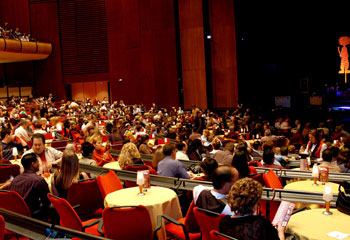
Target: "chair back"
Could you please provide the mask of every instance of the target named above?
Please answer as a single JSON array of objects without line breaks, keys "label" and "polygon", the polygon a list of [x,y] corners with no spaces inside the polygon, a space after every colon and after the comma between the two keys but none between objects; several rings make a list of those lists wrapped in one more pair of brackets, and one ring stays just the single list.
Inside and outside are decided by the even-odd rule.
[{"label": "chair back", "polygon": [[48,134],[44,134],[45,140],[52,140],[53,138],[52,134],[50,133],[46,133]]},{"label": "chair back", "polygon": [[10,177],[10,176],[14,177],[20,174],[20,166],[16,164],[10,165],[12,164],[3,164],[5,165],[0,165],[0,183],[3,183],[7,181]]},{"label": "chair back", "polygon": [[193,212],[194,210],[194,214],[202,232],[202,240],[210,240],[210,231],[213,230],[219,230],[219,225],[222,217],[226,215],[220,214],[203,209],[196,207],[194,207]]},{"label": "chair back", "polygon": [[0,216],[0,240],[3,240],[4,239],[5,231],[5,221],[3,216],[1,214]]},{"label": "chair back", "polygon": [[272,169],[269,169],[268,173],[265,173],[263,176],[264,181],[266,186],[269,188],[278,189],[282,189],[283,187],[278,177]]},{"label": "chair back", "polygon": [[51,147],[56,148],[61,148],[66,147],[66,146],[68,142],[68,141],[64,139],[62,140],[53,140],[51,144]]},{"label": "chair back", "polygon": [[115,239],[120,239],[137,240],[141,239],[145,240],[149,240],[153,239],[153,233],[152,224],[149,212],[147,208],[141,205],[139,206],[134,206],[106,208],[103,212],[102,215],[104,226],[104,234],[106,238]]},{"label": "chair back", "polygon": [[248,166],[250,173],[251,174],[257,174],[257,171],[254,166]]},{"label": "chair back", "polygon": [[60,217],[60,225],[64,227],[70,228],[78,231],[82,231],[83,227],[83,225],[80,218],[72,207],[66,199],[60,198],[49,193],[48,194],[48,198],[58,213]]},{"label": "chair back", "polygon": [[67,201],[73,206],[80,204],[80,206],[76,211],[79,216],[83,219],[85,219],[85,216],[88,215],[88,218],[101,217],[102,210],[103,206],[103,200],[96,178],[91,180],[82,181],[75,183],[73,183],[68,190]]},{"label": "chair back", "polygon": [[236,238],[226,235],[215,230],[211,230],[210,233],[211,240],[237,240]]},{"label": "chair back", "polygon": [[196,233],[200,232],[200,229],[193,210],[195,206],[193,199],[190,205],[186,214],[184,224],[186,228],[189,233]]},{"label": "chair back", "polygon": [[29,208],[24,200],[21,195],[20,196],[17,192],[13,191],[2,190],[1,192],[0,190],[0,208],[2,208],[11,211],[27,216],[31,216],[31,212],[30,212]]},{"label": "chair back", "polygon": [[110,193],[124,188],[123,187],[119,178],[113,170],[110,170],[108,173],[102,176],[103,175],[98,175],[97,177],[97,181],[99,189],[101,193],[103,200],[106,196],[106,195]]}]

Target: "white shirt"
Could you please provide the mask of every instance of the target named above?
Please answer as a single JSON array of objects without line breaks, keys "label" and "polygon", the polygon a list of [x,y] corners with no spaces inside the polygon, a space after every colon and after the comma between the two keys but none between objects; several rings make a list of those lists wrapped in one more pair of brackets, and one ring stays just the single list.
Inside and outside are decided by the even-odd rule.
[{"label": "white shirt", "polygon": [[21,126],[19,127],[15,130],[15,135],[20,138],[22,138],[23,137],[25,141],[31,141],[31,139],[28,134],[27,130],[26,130]]},{"label": "white shirt", "polygon": [[189,158],[187,154],[183,151],[177,151],[176,154],[176,160],[189,160]]}]

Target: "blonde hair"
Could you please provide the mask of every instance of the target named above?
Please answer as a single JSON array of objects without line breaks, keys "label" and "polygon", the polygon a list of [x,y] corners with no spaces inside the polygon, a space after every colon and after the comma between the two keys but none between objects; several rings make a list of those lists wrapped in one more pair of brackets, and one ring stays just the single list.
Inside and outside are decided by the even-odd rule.
[{"label": "blonde hair", "polygon": [[130,142],[123,145],[123,146],[120,154],[118,160],[119,165],[122,170],[127,166],[132,166],[133,164],[132,158],[139,158],[141,157],[136,145],[134,143]]},{"label": "blonde hair", "polygon": [[163,148],[158,148],[154,154],[153,155],[152,162],[152,166],[155,168],[157,168],[159,162],[164,159],[165,155],[163,153]]}]

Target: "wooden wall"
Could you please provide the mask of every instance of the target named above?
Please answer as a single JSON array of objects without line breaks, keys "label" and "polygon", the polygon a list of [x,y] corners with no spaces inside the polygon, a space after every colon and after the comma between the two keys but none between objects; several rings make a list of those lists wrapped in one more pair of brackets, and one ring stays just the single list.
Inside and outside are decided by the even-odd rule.
[{"label": "wooden wall", "polygon": [[105,96],[108,100],[108,82],[106,81],[95,81],[93,82],[86,82],[72,83],[71,85],[72,99],[83,100],[87,98],[94,99],[96,96],[101,102]]},{"label": "wooden wall", "polygon": [[[177,106],[179,101],[174,4],[178,4],[180,36],[183,91],[185,108],[189,108],[194,104],[205,109],[208,105],[208,101],[212,102],[215,108],[234,107],[238,99],[237,86],[233,5],[233,0],[210,0],[210,17],[213,42],[212,49],[212,85],[207,87],[203,29],[203,13],[202,0],[101,0],[89,3],[94,4],[102,3],[106,10],[107,42],[102,44],[108,44],[107,52],[109,65],[107,72],[89,73],[78,72],[71,74],[62,72],[67,54],[62,55],[62,43],[60,27],[65,26],[62,22],[65,15],[60,12],[59,0],[0,0],[0,24],[6,21],[21,28],[24,32],[29,32],[39,40],[47,40],[53,43],[53,53],[47,60],[31,63],[23,63],[22,72],[16,78],[28,79],[34,82],[33,90],[36,95],[46,96],[50,92],[54,93],[56,98],[66,98],[65,84],[84,82],[109,81],[111,88],[111,100],[124,100],[127,104],[142,103],[149,107],[154,102],[163,107]],[[7,69],[10,74],[20,68],[14,64],[8,64]],[[207,88],[212,89],[213,99],[207,99]],[[3,66],[0,66],[0,77],[4,76]],[[88,39],[94,37],[87,34]]]},{"label": "wooden wall", "polygon": [[179,20],[181,45],[182,69],[184,104],[184,108],[189,109],[193,105],[203,108],[207,108],[207,93],[205,63],[204,44],[202,0],[178,0],[179,8]]}]

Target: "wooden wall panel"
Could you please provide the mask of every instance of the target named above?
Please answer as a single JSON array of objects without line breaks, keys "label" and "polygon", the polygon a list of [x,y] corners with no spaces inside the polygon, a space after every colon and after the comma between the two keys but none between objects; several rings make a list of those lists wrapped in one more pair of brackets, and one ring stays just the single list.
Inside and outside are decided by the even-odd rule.
[{"label": "wooden wall panel", "polygon": [[39,39],[49,39],[53,46],[52,54],[46,60],[34,62],[34,73],[36,81],[32,91],[38,96],[47,96],[51,91],[56,99],[65,99],[66,95],[62,75],[60,45],[59,30],[57,1],[43,1],[37,2],[33,1],[30,5],[30,12],[32,31],[33,36],[35,36]]},{"label": "wooden wall panel", "polygon": [[116,0],[107,0],[107,15],[109,32],[111,87],[112,100],[122,100],[128,104],[142,103],[149,107],[154,102],[163,107],[178,105],[179,101],[178,96],[176,54],[173,0],[158,0],[146,1],[134,0],[130,1]]},{"label": "wooden wall panel", "polygon": [[212,60],[212,82],[213,104],[213,108],[219,108],[236,107],[238,102],[238,87],[237,68],[236,45],[234,13],[233,0],[209,0],[210,8],[210,20],[212,39],[211,37]]},{"label": "wooden wall panel", "polygon": [[181,43],[182,71],[184,95],[184,108],[190,108],[194,104],[199,107],[203,108],[207,107],[206,81],[205,66],[204,41],[203,28],[202,0],[178,0],[179,8],[180,35]]},{"label": "wooden wall panel", "polygon": [[78,100],[84,100],[87,98],[93,99],[96,97],[100,100],[102,100],[106,96],[108,100],[108,82],[106,81],[94,81],[92,82],[86,82],[72,83],[71,86],[72,94],[72,98]]}]

